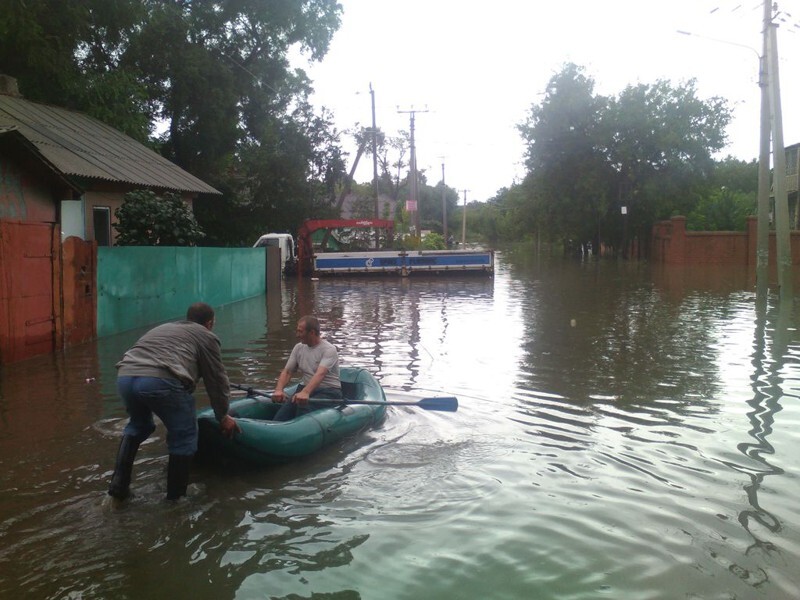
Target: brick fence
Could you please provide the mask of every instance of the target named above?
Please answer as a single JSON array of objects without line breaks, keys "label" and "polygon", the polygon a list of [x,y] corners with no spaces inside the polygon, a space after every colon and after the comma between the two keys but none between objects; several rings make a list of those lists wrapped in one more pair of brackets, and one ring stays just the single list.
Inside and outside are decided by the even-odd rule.
[{"label": "brick fence", "polygon": [[[676,216],[667,221],[658,222],[653,228],[651,242],[651,260],[667,264],[706,264],[755,266],[757,241],[757,220],[755,216],[748,217],[746,231],[710,232],[686,231],[686,217]],[[800,265],[800,231],[791,231],[790,237],[792,265]],[[776,264],[776,240],[774,231],[770,231],[769,240],[769,263]]]}]

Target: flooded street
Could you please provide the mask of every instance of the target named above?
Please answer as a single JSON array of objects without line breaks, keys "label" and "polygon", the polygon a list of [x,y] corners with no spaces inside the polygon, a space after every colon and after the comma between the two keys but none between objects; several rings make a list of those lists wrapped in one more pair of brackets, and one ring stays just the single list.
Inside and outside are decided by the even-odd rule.
[{"label": "flooded street", "polygon": [[[339,348],[342,365],[367,368],[380,380],[390,401],[454,395],[460,400],[457,414],[391,406],[384,424],[302,460],[277,467],[259,469],[203,463],[193,465],[189,498],[172,506],[164,502],[167,454],[161,425],[137,454],[130,504],[119,510],[109,506],[105,494],[125,416],[115,391],[115,363],[144,330],[133,331],[0,369],[0,598],[387,599],[536,599],[795,598],[800,584],[800,467],[800,338],[797,308],[771,298],[759,305],[746,273],[721,268],[683,269],[604,261],[539,260],[520,250],[498,254],[495,278],[345,278],[284,282],[281,292],[219,308],[216,327],[231,381],[271,390],[295,340],[293,328],[299,315],[316,313],[327,338]],[[209,405],[201,384],[197,395],[200,408]]]}]

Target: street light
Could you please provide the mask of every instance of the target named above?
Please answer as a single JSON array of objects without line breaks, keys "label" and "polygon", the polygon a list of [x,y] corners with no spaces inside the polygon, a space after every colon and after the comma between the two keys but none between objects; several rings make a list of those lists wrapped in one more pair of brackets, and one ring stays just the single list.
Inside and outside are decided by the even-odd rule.
[{"label": "street light", "polygon": [[684,30],[675,30],[679,34],[698,38],[725,44],[736,46],[747,49],[755,53],[760,62],[762,58],[758,51],[750,46],[743,44],[723,39],[716,38]]}]

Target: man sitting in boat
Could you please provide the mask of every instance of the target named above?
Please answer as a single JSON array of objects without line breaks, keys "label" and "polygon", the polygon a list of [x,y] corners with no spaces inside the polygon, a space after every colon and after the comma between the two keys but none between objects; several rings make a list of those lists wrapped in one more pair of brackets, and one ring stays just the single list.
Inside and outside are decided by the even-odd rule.
[{"label": "man sitting in boat", "polygon": [[[287,421],[314,409],[313,401],[309,407],[309,399],[313,397],[331,399],[343,399],[339,370],[338,352],[333,345],[321,337],[319,320],[315,316],[307,315],[298,320],[296,330],[297,341],[284,368],[280,373],[272,399],[283,404],[274,417],[274,421]],[[300,373],[302,378],[293,397],[287,397],[283,390],[296,373]]]}]

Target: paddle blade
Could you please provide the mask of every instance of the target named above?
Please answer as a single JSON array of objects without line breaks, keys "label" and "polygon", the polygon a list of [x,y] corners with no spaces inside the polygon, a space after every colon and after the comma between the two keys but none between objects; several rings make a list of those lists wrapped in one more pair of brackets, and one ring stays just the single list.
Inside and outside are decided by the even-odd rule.
[{"label": "paddle blade", "polygon": [[458,401],[456,397],[432,397],[430,398],[424,398],[417,402],[417,406],[426,410],[456,412],[458,408]]}]

